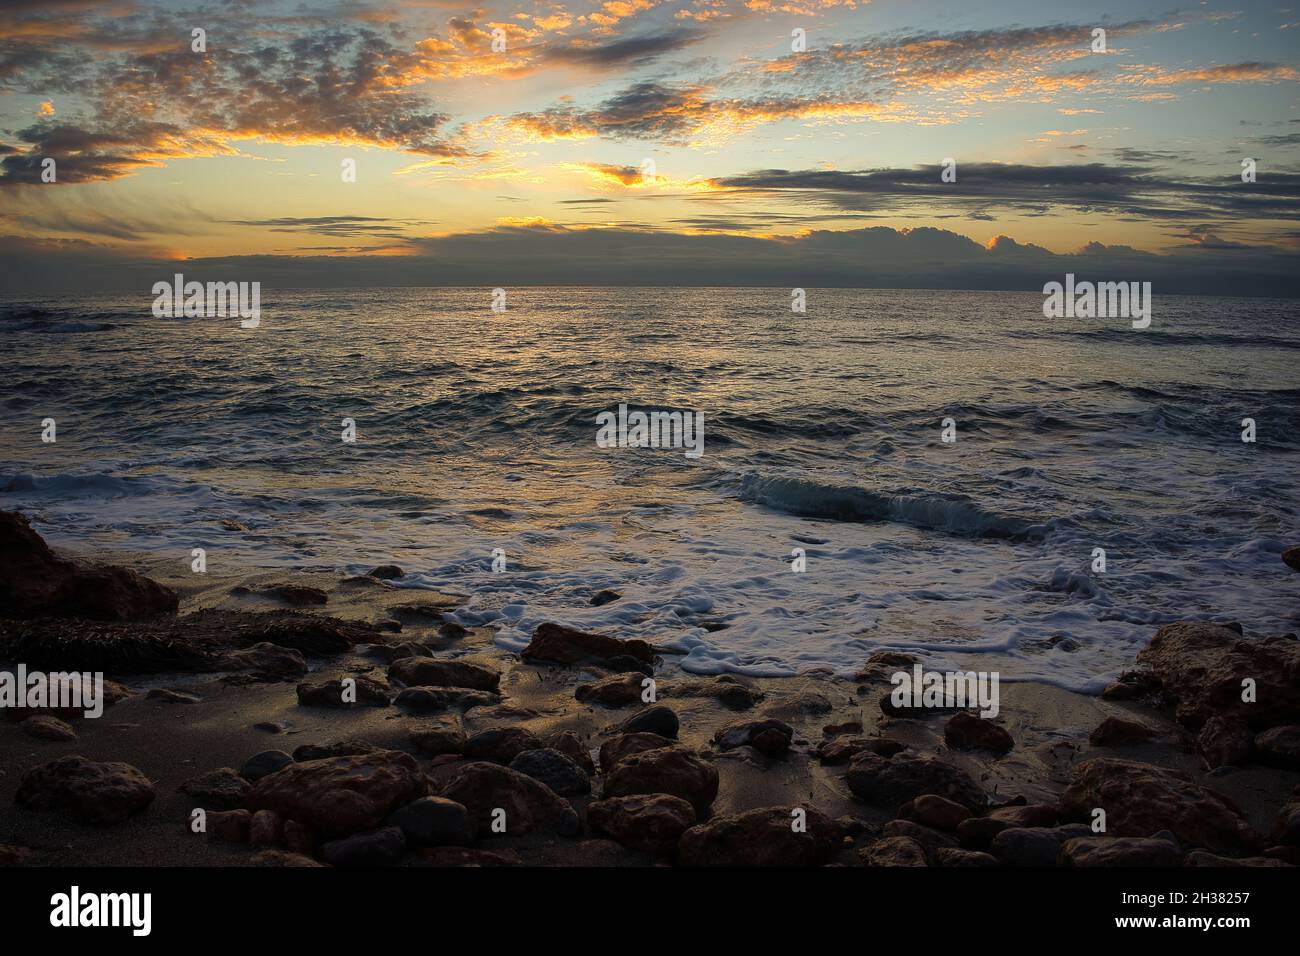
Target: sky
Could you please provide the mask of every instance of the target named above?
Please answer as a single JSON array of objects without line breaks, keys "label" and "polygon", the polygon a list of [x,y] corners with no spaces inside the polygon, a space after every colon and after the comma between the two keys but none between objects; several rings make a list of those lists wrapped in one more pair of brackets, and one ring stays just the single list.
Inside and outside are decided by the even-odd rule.
[{"label": "sky", "polygon": [[[50,290],[140,284],[186,266],[197,278],[258,279],[292,286],[539,282],[860,285],[993,288],[1041,287],[1043,274],[1078,268],[1108,279],[1154,280],[1170,291],[1300,295],[1300,97],[1300,4],[1269,2],[1132,3],[879,0],[603,0],[599,2],[358,0],[193,3],[164,0],[5,0],[0,6],[0,290]],[[1254,182],[1241,181],[1245,158],[1254,159]]]}]

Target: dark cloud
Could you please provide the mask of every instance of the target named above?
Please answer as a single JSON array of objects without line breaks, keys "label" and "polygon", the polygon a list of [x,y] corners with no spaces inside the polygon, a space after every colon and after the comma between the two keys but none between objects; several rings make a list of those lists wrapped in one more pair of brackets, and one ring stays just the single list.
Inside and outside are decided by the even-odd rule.
[{"label": "dark cloud", "polygon": [[699,42],[706,37],[700,30],[676,30],[659,34],[644,35],[594,43],[563,41],[545,46],[541,57],[543,61],[556,64],[571,64],[601,69],[642,64],[667,53],[679,50]]},{"label": "dark cloud", "polygon": [[282,217],[258,220],[226,220],[227,224],[263,228],[276,232],[318,235],[342,238],[372,235],[389,238],[402,237],[412,227],[432,224],[427,220],[396,220],[380,217],[342,215],[336,216],[302,217]]}]

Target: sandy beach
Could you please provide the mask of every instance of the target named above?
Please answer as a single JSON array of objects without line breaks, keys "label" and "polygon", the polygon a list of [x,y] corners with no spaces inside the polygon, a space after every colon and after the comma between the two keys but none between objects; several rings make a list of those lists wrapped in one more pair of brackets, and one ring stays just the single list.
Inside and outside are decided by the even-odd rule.
[{"label": "sandy beach", "polygon": [[[1275,867],[1300,861],[1294,810],[1300,773],[1254,747],[1213,768],[1206,739],[1178,720],[1168,689],[1125,701],[1122,690],[1092,697],[1033,682],[1003,683],[998,717],[955,727],[952,709],[889,714],[881,705],[900,662],[885,654],[852,679],[816,672],[790,678],[702,677],[682,672],[671,652],[611,657],[561,627],[524,655],[495,646],[491,628],[462,628],[443,619],[463,598],[394,587],[396,569],[376,569],[387,577],[255,572],[193,574],[126,554],[76,555],[75,569],[106,563],[132,569],[176,593],[178,612],[135,621],[97,622],[36,617],[0,623],[5,668],[14,646],[23,646],[29,668],[91,669],[75,662],[95,640],[115,647],[152,635],[151,651],[105,674],[131,692],[96,719],[67,719],[73,739],[49,739],[16,719],[0,725],[0,840],[10,861],[39,865],[237,866],[330,860],[339,865],[493,864],[619,866],[663,863],[901,865],[1204,865],[1231,860]],[[137,768],[153,796],[104,825],[87,825],[83,802],[95,802],[94,780],[69,797],[51,781],[33,798],[31,775],[69,755]],[[448,794],[468,800],[463,816],[482,818],[476,834],[430,845],[396,811],[422,797]],[[366,779],[395,769],[408,793],[365,793],[374,813],[356,832],[311,802],[334,786],[366,792]],[[1101,785],[1110,827],[1098,834],[1077,810],[1089,793],[1082,767],[1099,762],[1118,782]],[[329,679],[356,678],[363,703],[329,706]],[[21,521],[6,515],[5,567],[16,573]],[[537,659],[571,645],[588,656],[577,664]],[[268,780],[317,769],[278,795]],[[196,806],[212,813],[207,834],[192,832]],[[302,666],[265,651],[297,645]],[[180,667],[165,662],[180,649],[203,656]],[[504,832],[492,832],[492,813],[505,807]],[[803,808],[806,831],[787,823]],[[323,635],[350,645],[330,650]],[[1043,653],[1070,653],[1057,641]],[[482,674],[495,691],[474,688]],[[448,671],[435,661],[472,667]]]}]

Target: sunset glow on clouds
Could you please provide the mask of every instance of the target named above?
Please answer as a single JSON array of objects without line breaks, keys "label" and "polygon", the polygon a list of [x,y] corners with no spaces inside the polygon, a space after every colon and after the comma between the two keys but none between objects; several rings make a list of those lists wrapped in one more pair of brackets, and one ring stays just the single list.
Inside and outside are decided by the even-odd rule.
[{"label": "sunset glow on clouds", "polygon": [[[942,228],[983,246],[999,235],[1062,254],[1099,244],[1157,253],[1202,249],[1197,235],[1272,252],[1293,252],[1297,229],[1300,63],[1294,12],[1261,5],[1190,4],[1181,8],[1004,2],[988,5],[820,0],[608,0],[598,3],[531,2],[462,7],[452,0],[181,4],[154,0],[18,0],[0,8],[0,230],[9,251],[43,259],[75,250],[112,258],[418,253],[449,237],[496,233],[504,222],[576,232],[607,228],[680,236],[711,234],[794,239],[818,230]],[[1243,156],[1258,160],[1259,180],[1247,188],[1238,177]],[[957,183],[940,184],[937,169],[950,156],[959,164]],[[58,183],[41,182],[42,159],[56,158]],[[340,181],[340,164],[355,160],[356,183]],[[1097,27],[1108,31],[1105,53],[1090,48]],[[206,51],[191,50],[193,29],[206,30]],[[806,31],[807,51],[791,49],[794,29]]]}]

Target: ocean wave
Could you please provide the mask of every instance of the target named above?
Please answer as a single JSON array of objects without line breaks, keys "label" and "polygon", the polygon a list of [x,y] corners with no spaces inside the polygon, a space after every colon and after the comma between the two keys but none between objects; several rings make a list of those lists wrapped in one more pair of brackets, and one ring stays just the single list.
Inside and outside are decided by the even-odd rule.
[{"label": "ocean wave", "polygon": [[831,485],[800,478],[762,476],[749,472],[742,478],[741,495],[744,500],[793,515],[851,522],[891,521],[929,530],[964,536],[1027,540],[1045,538],[1048,526],[1016,517],[987,511],[966,496],[937,494],[895,495],[883,494],[852,486]]}]

